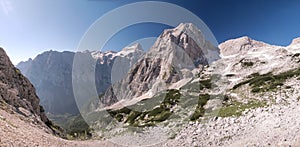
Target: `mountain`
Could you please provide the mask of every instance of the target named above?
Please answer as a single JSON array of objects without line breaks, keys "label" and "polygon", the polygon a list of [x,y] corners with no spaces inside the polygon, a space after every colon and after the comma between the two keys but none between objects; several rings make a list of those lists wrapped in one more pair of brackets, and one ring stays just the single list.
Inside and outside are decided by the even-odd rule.
[{"label": "mountain", "polygon": [[[111,137],[114,142],[120,142],[128,146],[140,144],[147,145],[165,141],[164,146],[250,146],[298,146],[300,138],[296,124],[300,123],[298,115],[300,111],[299,106],[300,89],[299,85],[300,75],[300,50],[299,39],[294,39],[289,46],[280,46],[272,45],[246,37],[228,40],[219,45],[221,58],[202,68],[197,68],[196,58],[190,58],[189,62],[176,62],[175,69],[176,73],[182,73],[178,65],[182,63],[184,68],[189,69],[189,65],[198,70],[197,74],[191,75],[191,80],[176,87],[173,82],[182,80],[180,76],[176,79],[176,74],[164,75],[172,80],[169,85],[161,78],[163,67],[174,63],[174,47],[163,43],[170,38],[161,39],[162,34],[156,43],[130,70],[126,77],[106,91],[107,97],[102,97],[102,100],[109,100],[109,96],[114,96],[115,101],[103,101],[108,105],[112,105],[103,109],[99,109],[86,117],[90,120],[94,120],[94,129],[100,128],[100,133],[105,137]],[[148,91],[153,92],[154,84],[149,89],[148,84],[161,82],[165,82],[159,86],[158,94],[151,96]],[[130,127],[143,127],[142,132],[137,131],[132,135],[125,128]],[[207,65],[204,57],[200,65]],[[118,93],[123,98],[119,103]],[[127,89],[133,93],[123,92]],[[158,45],[162,42],[162,46],[158,49]],[[185,59],[179,56],[175,59]],[[145,96],[145,99],[139,97],[140,95]],[[138,97],[131,99],[127,96]]]},{"label": "mountain", "polygon": [[138,60],[140,58],[145,54],[141,45],[137,43],[130,46],[126,47],[116,54],[116,58],[112,67],[111,75],[112,83],[118,82],[119,81],[127,74],[130,69]]},{"label": "mountain", "polygon": [[[204,48],[200,48],[202,52],[197,55],[192,51],[202,45],[192,43],[185,33],[192,28],[187,24],[183,24],[180,29],[166,30],[158,39],[153,47],[145,54],[141,54],[140,58],[125,57],[137,62],[130,62],[126,64],[121,64],[127,59],[120,59],[120,64],[116,69],[125,67],[119,71],[124,74],[129,66],[133,65],[125,75],[121,74],[117,75],[113,85],[106,92],[105,96],[116,96],[120,93],[135,97],[139,95],[144,95],[149,92],[158,92],[152,98],[150,93],[148,100],[141,99],[137,102],[125,107],[116,108],[110,107],[104,111],[98,110],[87,115],[87,119],[99,121],[91,126],[102,130],[96,133],[103,137],[109,137],[111,142],[122,145],[133,146],[141,145],[178,146],[299,146],[299,123],[300,111],[299,107],[300,93],[300,46],[299,39],[294,39],[289,46],[280,46],[272,45],[246,37],[229,40],[219,45],[221,58],[216,60],[209,60]],[[0,130],[0,135],[5,136],[0,138],[0,146],[20,143],[31,146],[31,141],[44,146],[52,145],[57,146],[69,145],[90,146],[100,142],[89,141],[85,142],[74,142],[61,140],[37,130],[33,125],[29,125],[25,118],[30,114],[39,121],[44,114],[38,104],[37,96],[33,94],[35,89],[10,62],[4,51],[0,49],[0,86],[1,90],[0,105]],[[104,58],[117,58],[131,53],[116,53],[108,52]],[[80,54],[88,57],[92,56],[103,57],[98,52],[80,52]],[[139,45],[123,49],[123,51],[141,51]],[[11,117],[11,113],[21,115],[22,119]],[[157,84],[167,85],[159,89],[152,88]],[[208,48],[207,53],[214,51],[218,53],[216,48]],[[125,88],[137,93],[125,93]],[[36,134],[27,138],[22,135],[29,136],[27,132]],[[141,108],[146,110],[141,111],[130,108]],[[108,99],[106,104],[115,104]],[[189,48],[187,42],[195,46]],[[105,63],[105,60],[97,60],[101,63]],[[13,112],[7,113],[9,107]],[[122,84],[126,85],[127,81],[127,87],[122,88]],[[177,83],[185,80],[189,82]],[[167,66],[174,67],[168,70]],[[136,90],[142,90],[141,94]],[[107,136],[103,135],[106,130]],[[41,124],[46,123],[41,120]],[[106,128],[101,128],[102,124]],[[148,87],[147,83],[152,84]],[[142,87],[138,86],[138,82]]]},{"label": "mountain", "polygon": [[247,51],[248,49],[255,48],[271,46],[272,45],[267,44],[263,42],[257,41],[250,38],[251,37],[243,36],[245,37],[236,38],[238,39],[233,39],[226,41],[218,46],[221,48],[221,54],[224,56],[233,55],[239,53],[243,51]]},{"label": "mountain", "polygon": [[[74,56],[80,56],[81,60],[85,62],[89,62],[90,70],[95,70],[95,83],[97,91],[99,95],[102,93],[111,85],[112,79],[118,79],[123,73],[128,71],[130,65],[135,63],[136,59],[143,54],[142,47],[138,44],[132,45],[134,46],[124,48],[123,50],[117,53],[117,52],[108,51],[108,52],[93,51],[73,52],[66,51],[62,52],[52,51],[47,51],[39,55],[34,59],[30,59],[25,62],[20,62],[17,66],[21,71],[33,84],[37,90],[37,94],[41,99],[41,105],[44,106],[46,112],[53,114],[71,114],[75,115],[79,113],[76,103],[73,90],[72,79],[72,72],[73,66]],[[113,75],[111,71],[117,69],[123,72],[115,72]],[[83,100],[90,98],[88,97],[84,97]]]},{"label": "mountain", "polygon": [[111,105],[121,100],[137,98],[142,96],[147,98],[151,97],[160,92],[167,89],[174,84],[184,80],[183,84],[189,81],[185,79],[190,79],[200,72],[203,67],[215,61],[219,58],[219,49],[206,40],[199,29],[191,23],[182,24],[173,29],[166,30],[160,35],[151,49],[140,59],[131,68],[127,75],[121,80],[111,86],[100,100],[104,106]]},{"label": "mountain", "polygon": [[74,55],[74,53],[65,51],[65,52],[48,51],[39,55],[33,60],[29,59],[28,61],[19,63],[16,67],[20,69],[21,71],[33,84],[36,87],[38,96],[41,98],[41,105],[45,107],[45,111],[57,114],[69,113],[70,114],[77,114],[78,112],[73,94],[72,85],[72,66]]},{"label": "mountain", "polygon": [[[289,46],[280,46],[272,45],[246,37],[240,37],[242,38],[232,39],[220,44],[221,54],[222,58],[212,64],[204,69],[203,76],[219,75],[221,78],[217,81],[224,81],[223,84],[214,85],[219,89],[223,89],[224,98],[220,100],[212,98],[214,93],[209,93],[211,98],[205,106],[205,112],[208,116],[212,114],[211,110],[215,110],[213,117],[210,118],[208,122],[202,123],[196,122],[185,125],[183,130],[179,132],[175,139],[170,142],[167,146],[171,146],[174,144],[181,146],[276,146],[299,146],[299,137],[295,124],[299,123],[299,99],[300,93],[299,89],[300,69],[300,53],[299,38],[293,40]],[[185,138],[195,138],[190,141]]]},{"label": "mountain", "polygon": [[[225,68],[222,75],[230,74],[234,74],[236,75],[231,77],[231,81],[236,80],[238,81],[248,76],[253,73],[260,73],[262,74],[270,72],[276,72],[274,73],[285,71],[299,66],[293,61],[298,60],[291,54],[297,54],[299,48],[293,49],[289,46],[285,47],[273,45],[254,40],[248,37],[240,37],[242,38],[233,39],[225,42],[219,45],[221,52],[222,59],[217,62],[216,64],[220,63],[226,65],[226,70]],[[296,44],[295,41],[292,45]],[[293,62],[289,61],[292,60]]]},{"label": "mountain", "polygon": [[3,110],[9,111],[12,113],[16,113],[21,115],[31,123],[36,124],[43,128],[47,131],[51,133],[52,132],[59,133],[52,130],[54,126],[50,120],[46,116],[43,107],[39,105],[40,100],[36,93],[35,89],[28,79],[21,74],[20,70],[14,67],[9,58],[6,54],[4,50],[0,47],[0,89],[1,93],[0,98],[0,108]]}]

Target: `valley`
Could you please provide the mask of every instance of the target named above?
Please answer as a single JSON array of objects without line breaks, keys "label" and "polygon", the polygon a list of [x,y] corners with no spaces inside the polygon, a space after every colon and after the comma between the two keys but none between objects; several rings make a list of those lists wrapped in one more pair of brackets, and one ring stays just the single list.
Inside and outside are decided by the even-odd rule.
[{"label": "valley", "polygon": [[[2,50],[1,56],[1,104],[0,110],[1,136],[0,145],[4,146],[25,144],[29,146],[122,146],[216,146],[297,146],[299,142],[299,122],[297,118],[299,113],[300,47],[299,38],[294,39],[289,46],[277,46],[258,41],[246,36],[226,41],[216,47],[206,40],[199,29],[191,23],[183,23],[175,28],[166,30],[159,36],[154,44],[148,51],[144,51],[140,43],[125,48],[119,52],[108,51],[104,52],[89,51],[81,52],[62,52],[50,51],[40,54],[34,59],[19,63],[16,69]],[[88,71],[82,71],[74,74],[73,65],[74,55],[78,55],[91,66]],[[74,94],[74,78],[84,87],[93,81],[98,95],[93,95],[91,89],[80,89],[82,97]],[[85,79],[83,75],[88,75],[94,71],[93,78]],[[28,138],[33,132],[37,138]],[[21,139],[13,141],[16,136]]]}]

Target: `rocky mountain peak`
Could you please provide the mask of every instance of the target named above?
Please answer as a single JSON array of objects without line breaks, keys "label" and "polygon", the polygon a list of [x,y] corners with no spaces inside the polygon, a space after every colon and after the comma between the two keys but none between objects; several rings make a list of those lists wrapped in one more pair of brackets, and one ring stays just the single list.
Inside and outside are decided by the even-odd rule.
[{"label": "rocky mountain peak", "polygon": [[152,54],[157,55],[164,56],[170,52],[176,51],[178,53],[181,49],[182,53],[194,62],[194,66],[197,67],[201,64],[206,64],[206,65],[218,59],[219,59],[219,52],[218,48],[214,47],[210,42],[206,40],[201,31],[194,25],[190,23],[181,23],[179,26],[173,29],[168,29],[163,32],[159,37],[152,48],[150,50],[148,54]]},{"label": "rocky mountain peak", "polygon": [[181,23],[180,25],[173,29],[168,30],[165,32],[170,32],[176,37],[180,36],[182,34],[188,35],[190,37],[200,46],[201,46],[205,43],[205,39],[202,33],[194,24],[190,23]]},{"label": "rocky mountain peak", "polygon": [[123,52],[127,52],[130,51],[128,52],[133,51],[143,51],[143,49],[141,45],[142,44],[136,43],[132,45],[124,48],[122,50]]},{"label": "rocky mountain peak", "polygon": [[205,40],[203,36],[201,31],[194,25],[190,23],[181,23],[180,25],[173,29],[168,29],[166,30],[160,35],[156,44],[153,48],[157,47],[158,40],[159,41],[166,41],[164,42],[170,41],[176,44],[177,45],[183,46],[188,44],[189,42],[189,40],[187,39],[193,40],[196,44],[197,46],[201,47],[205,44]]},{"label": "rocky mountain peak", "polygon": [[238,53],[242,51],[248,51],[246,50],[251,49],[261,47],[267,47],[272,45],[266,44],[266,43],[254,40],[247,36],[246,36],[235,39],[232,39],[220,44],[219,47],[221,51],[221,55],[224,56],[233,55]]},{"label": "rocky mountain peak", "polygon": [[101,102],[106,105],[110,105],[122,99],[131,99],[139,97],[145,94],[150,97],[163,90],[168,89],[169,86],[181,80],[193,77],[193,73],[192,71],[196,69],[201,70],[202,67],[219,58],[219,50],[206,40],[199,29],[191,23],[181,23],[177,28],[165,30],[158,38],[155,43],[145,55],[132,66],[126,76],[119,80],[120,82],[116,83],[106,91],[104,97],[102,97]]},{"label": "rocky mountain peak", "polygon": [[129,58],[134,57],[138,57],[139,59],[140,55],[144,54],[144,51],[142,46],[138,43],[134,44],[130,46],[128,46],[124,48],[119,52],[115,55],[120,58],[121,57]]}]

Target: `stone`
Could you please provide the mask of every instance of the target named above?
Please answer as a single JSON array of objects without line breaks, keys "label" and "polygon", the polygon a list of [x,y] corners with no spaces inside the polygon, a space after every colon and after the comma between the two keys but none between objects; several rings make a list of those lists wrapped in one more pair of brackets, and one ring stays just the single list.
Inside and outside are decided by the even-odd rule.
[{"label": "stone", "polygon": [[[13,108],[11,109],[15,111],[18,113],[20,113],[27,117],[29,116],[33,116],[33,119],[36,120],[38,124],[42,124],[46,130],[51,130],[50,126],[54,124],[48,119],[46,115],[43,111],[43,107],[39,105],[40,100],[36,93],[36,91],[34,87],[26,77],[22,75],[22,74],[19,69],[16,68],[12,63],[4,50],[5,49],[0,48],[0,82],[0,86],[1,92],[0,101],[4,101]],[[54,129],[52,133],[56,133]]]},{"label": "stone", "polygon": [[[165,30],[158,38],[155,43],[146,54],[133,65],[126,76],[118,82],[113,84],[108,90],[101,100],[101,101],[105,100],[106,101],[111,99],[124,100],[130,100],[142,96],[147,93],[147,97],[151,97],[156,94],[165,90],[168,89],[168,85],[171,85],[181,80],[191,78],[193,77],[192,71],[198,68],[201,72],[202,67],[218,59],[219,53],[219,49],[206,40],[199,29],[192,24],[188,23],[186,24],[181,24],[177,27],[173,29]],[[114,101],[107,104],[108,106],[114,104]]]}]

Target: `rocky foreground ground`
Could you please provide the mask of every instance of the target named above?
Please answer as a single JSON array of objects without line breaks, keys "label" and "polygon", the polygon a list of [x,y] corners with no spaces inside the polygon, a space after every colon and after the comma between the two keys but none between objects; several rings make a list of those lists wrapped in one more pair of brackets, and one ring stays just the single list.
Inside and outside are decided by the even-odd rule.
[{"label": "rocky foreground ground", "polygon": [[165,146],[174,146],[175,143],[177,147],[178,146],[299,146],[300,141],[300,137],[299,133],[300,129],[300,120],[298,119],[300,114],[300,107],[299,103],[296,103],[288,105],[275,105],[270,107],[266,107],[250,110],[243,116],[237,118],[233,117],[221,118],[216,118],[215,120],[211,120],[208,124],[202,124],[197,122],[188,124],[183,130],[179,132],[177,137],[173,140],[169,141]]},{"label": "rocky foreground ground", "polygon": [[[298,101],[287,105],[275,105],[268,107],[259,108],[247,111],[243,116],[237,118],[233,117],[221,118],[216,118],[208,123],[204,124],[197,122],[192,122],[186,125],[177,135],[174,139],[170,139],[165,143],[159,144],[165,146],[300,146],[300,137],[299,133],[300,129],[300,106]],[[12,114],[3,110],[0,110],[0,146],[61,146],[120,146],[108,141],[97,141],[93,140],[83,141],[71,141],[62,139],[45,132],[42,127],[40,129],[37,125],[28,123],[25,118],[16,114]],[[130,136],[122,138],[127,142],[131,141]]]},{"label": "rocky foreground ground", "polygon": [[50,133],[47,133],[43,128],[38,125],[30,123],[28,119],[12,111],[8,112],[0,109],[0,147],[35,147],[39,146],[44,147],[59,147],[66,146],[79,147],[96,146],[94,147],[103,146],[117,146],[107,141],[73,141],[65,140],[61,138],[54,136]]}]

